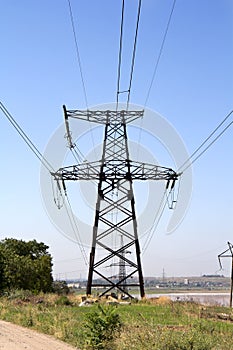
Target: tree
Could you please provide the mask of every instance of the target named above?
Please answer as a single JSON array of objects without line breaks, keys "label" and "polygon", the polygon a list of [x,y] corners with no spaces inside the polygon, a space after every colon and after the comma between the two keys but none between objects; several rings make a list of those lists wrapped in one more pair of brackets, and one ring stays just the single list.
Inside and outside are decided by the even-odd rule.
[{"label": "tree", "polygon": [[69,287],[68,286],[66,281],[54,281],[53,284],[53,290],[56,294],[63,295],[68,295],[70,291]]},{"label": "tree", "polygon": [[39,291],[47,292],[52,290],[52,257],[47,251],[49,247],[43,243],[39,243],[35,240],[26,242],[22,240],[12,239],[8,238],[0,241],[0,290],[7,289],[24,289],[38,292]]}]

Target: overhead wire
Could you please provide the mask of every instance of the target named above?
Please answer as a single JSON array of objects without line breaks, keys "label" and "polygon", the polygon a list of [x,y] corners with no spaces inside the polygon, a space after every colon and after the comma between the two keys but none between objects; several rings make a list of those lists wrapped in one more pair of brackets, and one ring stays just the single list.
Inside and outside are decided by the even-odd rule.
[{"label": "overhead wire", "polygon": [[158,69],[158,68],[162,54],[166,40],[171,21],[174,11],[176,3],[176,0],[174,0],[172,6],[170,13],[165,31],[163,37],[159,52],[157,59],[155,63],[154,71],[153,72],[151,81],[149,87],[146,97],[144,105],[144,110],[147,104],[151,91]]},{"label": "overhead wire", "polygon": [[214,140],[193,160],[192,161],[182,172],[183,174],[191,165],[195,164],[193,163],[195,162],[216,142],[225,132],[233,123],[233,121],[229,123],[223,130],[220,134],[218,134]]},{"label": "overhead wire", "polygon": [[[159,64],[162,54],[167,36],[172,17],[175,8],[176,0],[174,0],[168,21],[163,39],[161,45],[158,57],[155,66],[151,81],[146,98],[144,106],[144,109],[148,102],[151,91],[157,72]],[[138,32],[140,14],[141,6],[141,0],[139,0],[137,21],[133,53],[131,65],[130,79],[128,92],[127,103],[127,109],[128,109],[130,98],[132,82],[133,78],[134,66],[136,53],[136,49]],[[119,57],[118,68],[117,91],[117,110],[118,108],[120,89],[121,68],[122,52],[123,27],[124,17],[124,0],[122,2],[121,28],[120,38]],[[224,129],[192,162],[182,171],[186,170],[210,148],[223,134],[232,124],[233,122],[230,122]],[[225,118],[225,119],[210,135],[198,148],[191,156],[181,167],[183,167],[193,156],[197,154],[197,153],[215,133],[225,121],[228,117]],[[68,4],[70,5],[70,0]],[[161,214],[159,218],[160,220]]]},{"label": "overhead wire", "polygon": [[[168,20],[165,31],[163,37],[159,52],[155,65],[148,91],[146,97],[143,109],[145,110],[146,106],[148,102],[152,87],[154,83],[157,72],[164,47],[166,40],[171,21],[174,11],[176,3],[176,0],[174,0],[172,6]],[[154,223],[150,233],[148,236],[143,248],[143,253],[145,253],[146,249],[147,249],[163,215],[166,205],[168,202],[168,195],[163,206],[163,208],[162,205],[163,201],[166,194],[166,189],[160,203],[159,208],[155,217]],[[137,154],[137,160],[139,156],[139,146],[141,141],[142,127],[143,120],[141,119],[139,130]]]},{"label": "overhead wire", "polygon": [[[72,208],[71,203],[68,196],[65,184],[63,181],[63,185],[64,195],[63,193],[60,185],[57,179],[58,190],[62,199],[62,205],[59,205],[58,207],[57,202],[60,204],[58,200],[55,200],[55,203],[59,209],[64,206],[70,223],[72,229],[74,233],[75,237],[80,249],[80,251],[84,260],[85,264],[88,265],[88,262],[85,249],[81,239],[78,227],[76,222],[74,213]],[[68,203],[68,207],[67,205]]]},{"label": "overhead wire", "polygon": [[126,1],[122,0],[121,21],[120,30],[120,41],[119,46],[118,63],[118,69],[117,86],[117,92],[116,101],[117,99],[116,108],[116,112],[118,109],[119,99],[120,89],[120,85],[121,71],[122,53],[122,49],[123,35],[124,17],[124,10],[125,2]]},{"label": "overhead wire", "polygon": [[[163,214],[166,206],[167,205],[167,201],[166,199],[165,203],[164,200],[166,196],[166,190],[165,190],[162,197],[160,202],[159,207],[155,216],[155,218],[151,229],[144,244],[142,249],[143,253],[144,254],[148,247],[152,239],[157,228],[159,224]],[[164,204],[163,206],[163,202],[164,202]]]},{"label": "overhead wire", "polygon": [[84,79],[82,67],[81,60],[80,56],[78,43],[77,38],[75,26],[74,24],[74,20],[72,8],[70,0],[68,0],[68,3],[70,16],[72,28],[74,38],[76,53],[81,78],[84,95],[86,107],[87,111],[88,109],[88,103],[86,89],[84,81]]},{"label": "overhead wire", "polygon": [[[148,102],[149,98],[156,76],[161,58],[169,29],[176,4],[176,0],[174,0],[172,6],[166,27],[164,35],[162,41],[157,59],[155,65],[148,91],[146,97],[144,105],[144,110]],[[139,1],[138,8],[138,13],[136,29],[132,59],[131,67],[130,80],[128,92],[127,103],[127,111],[129,105],[133,75],[136,51],[137,39],[139,23],[141,6],[141,1]],[[124,17],[124,0],[122,3],[121,30],[120,35],[119,58],[118,67],[117,96],[117,109],[118,107],[120,88],[120,80],[122,52],[123,23]],[[230,116],[232,113],[231,111],[218,126],[205,140],[196,150],[182,165],[179,170],[183,168],[185,164],[187,164],[208,141],[224,123]],[[217,135],[211,143],[190,163],[188,165],[183,171],[184,172],[210,148],[223,134],[233,123],[231,121],[224,129],[221,133]],[[141,127],[140,127],[138,144],[140,143],[141,135]],[[160,214],[158,223],[162,215]],[[163,209],[164,211],[165,205]],[[157,223],[156,228],[158,224]]]},{"label": "overhead wire", "polygon": [[[81,150],[75,145],[73,147],[69,147],[72,154],[74,158],[77,162],[78,164],[81,163],[86,162],[87,160]],[[97,185],[97,181],[95,180],[90,180],[90,182],[94,184],[96,187]],[[90,166],[91,168],[91,165]]]},{"label": "overhead wire", "polygon": [[[144,254],[150,243],[156,231],[164,212],[166,205],[168,205],[169,209],[174,209],[173,204],[177,202],[177,200],[174,201],[174,192],[173,194],[174,188],[170,190],[168,194],[167,193],[167,188],[166,188],[161,198],[161,200],[155,216],[154,221],[152,225],[151,229],[150,229],[143,247],[142,249],[143,253]],[[179,182],[178,189],[176,197],[177,199],[179,195],[180,185],[180,180]],[[171,197],[171,202],[172,204],[169,203],[169,197]],[[163,200],[166,199],[165,201]],[[164,206],[163,204],[164,201]]]},{"label": "overhead wire", "polygon": [[141,9],[141,5],[142,1],[140,0],[139,0],[138,5],[137,17],[136,28],[134,42],[132,58],[131,65],[130,79],[129,84],[127,100],[127,107],[126,109],[128,110],[130,98],[131,93],[131,89],[133,77],[135,61],[136,52],[137,42],[138,34],[139,24]]},{"label": "overhead wire", "polygon": [[[168,197],[171,193],[171,190],[169,194],[166,198],[166,201],[161,212],[159,216],[158,216],[164,197],[163,197],[156,215],[155,222],[157,218],[157,223],[153,225],[152,232],[148,237],[146,242],[143,248],[143,252],[144,254],[153,236],[155,231],[157,228],[163,213],[166,205],[168,202]],[[188,164],[186,168],[182,170],[182,174],[185,171],[198,159],[219,139],[223,134],[233,123],[233,121],[231,121],[214,139],[194,160],[192,162]],[[183,163],[182,167],[189,162],[191,159],[206,143],[216,132],[224,123],[230,116],[233,112],[232,110],[223,120],[214,130],[205,140],[189,158]],[[178,187],[178,191],[179,193],[179,189]]]},{"label": "overhead wire", "polygon": [[[128,94],[128,90],[126,91],[120,91],[121,72],[122,58],[123,37],[124,21],[125,2],[126,1],[122,0],[121,14],[120,31],[119,49],[118,58],[117,82],[116,101],[116,111],[118,111],[119,101],[119,94],[127,92]],[[112,211],[110,215],[111,215],[111,219],[113,223],[115,220],[115,226],[116,227],[118,219],[118,211],[115,212],[115,217],[114,215],[114,211]],[[116,247],[117,241],[117,236],[116,233],[113,237],[112,235],[112,244],[115,248]],[[115,195],[117,203],[119,196],[118,189],[116,193],[112,192],[112,202]],[[111,275],[113,275],[113,267],[115,264],[115,257],[112,258],[111,271]],[[116,130],[114,133],[114,139],[116,136]],[[115,234],[117,231],[117,229],[115,228]],[[115,144],[114,146],[114,153],[115,151]],[[115,238],[114,243],[113,240],[114,236]],[[121,147],[122,149],[122,145],[121,143]]]},{"label": "overhead wire", "polygon": [[53,262],[57,263],[61,263],[73,261],[81,260],[81,258],[72,258],[68,259],[56,260]]},{"label": "overhead wire", "polygon": [[138,2],[137,17],[135,33],[134,40],[133,50],[132,55],[130,72],[129,85],[128,89],[123,91],[120,90],[121,71],[122,61],[122,54],[123,40],[124,18],[124,14],[125,4],[124,0],[122,0],[121,16],[120,33],[119,49],[118,58],[118,66],[117,83],[116,110],[118,110],[119,100],[119,94],[123,93],[127,93],[126,109],[128,111],[131,92],[132,82],[133,78],[135,61],[137,44],[138,37],[139,21],[140,21],[141,7],[142,1],[140,0]]},{"label": "overhead wire", "polygon": [[[66,0],[68,1],[69,12],[72,28],[73,35],[74,39],[76,55],[79,69],[80,74],[82,83],[82,85],[84,96],[86,107],[87,112],[88,110],[88,100],[87,95],[86,88],[82,66],[80,54],[77,37],[76,30],[74,22],[73,10],[72,9],[71,2],[70,0]],[[95,145],[93,131],[90,120],[89,123],[89,127],[91,134],[91,138],[95,154],[96,154],[95,147]]]},{"label": "overhead wire", "polygon": [[[138,10],[136,26],[134,42],[130,74],[129,87],[127,91],[122,91],[128,93],[127,98],[127,105],[126,109],[128,110],[129,106],[134,70],[135,61],[137,44],[138,36],[139,23],[141,11],[141,0],[139,0],[138,5]],[[118,108],[119,98],[119,94],[123,92],[120,91],[121,63],[122,63],[122,42],[123,36],[124,14],[124,0],[122,2],[121,24],[120,37],[119,53],[118,66],[117,92],[117,110]],[[170,24],[175,5],[176,0],[174,0],[173,4],[169,18],[166,28],[162,43],[160,49],[159,54],[153,74],[150,86],[148,91],[147,96],[145,103],[144,110],[148,100],[153,83],[155,78],[165,42]],[[155,221],[157,220],[156,225],[155,223],[150,231],[153,233],[148,236],[143,249],[146,250],[159,223],[163,214],[166,205],[168,200],[168,198],[163,207],[161,211],[161,209],[164,198],[166,194],[166,190],[162,199],[157,213],[155,217]],[[141,128],[140,126],[139,139],[141,136]]]},{"label": "overhead wire", "polygon": [[[192,160],[192,159],[202,148],[211,138],[220,128],[229,118],[232,115],[233,111],[233,109],[231,112],[227,114],[227,115],[219,124],[210,134],[201,144],[191,155],[179,168],[178,171],[182,171],[183,172],[185,171],[197,160],[217,141],[223,134],[233,123],[233,121],[230,122],[222,131],[222,132],[217,135],[214,139],[198,156]],[[183,170],[183,168],[188,162],[189,164]]]},{"label": "overhead wire", "polygon": [[[66,0],[68,1],[69,11],[72,28],[75,45],[77,60],[82,83],[83,90],[85,101],[87,112],[88,110],[88,101],[85,82],[84,80],[84,76],[81,61],[80,52],[78,44],[77,36],[75,27],[74,20],[73,12],[70,0]],[[71,215],[69,213],[67,206],[65,206],[66,208],[67,214],[70,220],[71,225],[76,237],[78,240],[81,247],[80,249],[86,265],[88,265],[88,261],[84,247],[82,243],[78,228],[75,219],[71,205],[71,203],[66,192],[65,194],[66,198],[68,204],[70,209]],[[85,157],[83,153],[81,152],[79,148],[77,152],[76,145],[71,150],[71,152],[75,160],[79,163],[84,161]],[[89,122],[89,126],[91,134],[91,138],[93,146],[94,152],[96,152],[95,149],[95,145],[92,127],[90,121]]]},{"label": "overhead wire", "polygon": [[49,172],[54,171],[55,171],[53,167],[42,154],[31,140],[26,134],[7,109],[1,101],[0,104],[0,108],[3,113],[14,128],[31,150],[34,154]]},{"label": "overhead wire", "polygon": [[[16,130],[17,132],[28,146],[33,153],[39,160],[41,163],[47,170],[50,173],[55,171],[52,165],[48,161],[42,154],[31,140],[26,134],[7,109],[3,104],[4,103],[0,102],[0,108],[3,113],[11,124]],[[80,238],[79,233],[77,235],[76,230],[78,233],[78,228],[76,223],[74,219],[74,215],[72,209],[71,210],[72,215],[74,224],[72,223],[71,216],[68,212],[67,208],[65,204],[64,198],[62,197],[63,202],[62,205],[59,202],[59,207],[60,207],[64,204],[66,208],[69,219],[75,235],[79,238],[79,243],[81,247],[80,249],[83,256],[83,250],[84,250],[82,242]],[[84,258],[85,263],[87,262],[87,258]],[[54,192],[54,188],[52,187],[53,194],[55,195]],[[70,205],[69,199],[67,200],[69,204]],[[62,195],[62,193],[60,190],[60,194]]]},{"label": "overhead wire", "polygon": [[[175,7],[176,3],[176,0],[174,0],[170,12],[165,30],[162,41],[160,46],[159,53],[155,62],[155,64],[151,80],[146,97],[143,108],[145,110],[146,107],[150,96],[153,84],[154,84],[158,69],[161,58],[165,44],[167,37],[167,36],[171,22]],[[137,145],[138,143],[137,154],[137,160],[139,157],[139,146],[141,142],[142,133],[143,119],[141,119],[139,129],[139,133],[138,140]]]},{"label": "overhead wire", "polygon": [[75,218],[72,208],[71,203],[68,196],[67,192],[65,190],[65,197],[67,202],[70,209],[70,213],[65,202],[64,203],[68,217],[70,218],[70,223],[76,238],[77,242],[80,247],[80,250],[84,260],[84,261],[87,267],[88,263],[88,261],[85,249],[81,239],[79,231]]}]

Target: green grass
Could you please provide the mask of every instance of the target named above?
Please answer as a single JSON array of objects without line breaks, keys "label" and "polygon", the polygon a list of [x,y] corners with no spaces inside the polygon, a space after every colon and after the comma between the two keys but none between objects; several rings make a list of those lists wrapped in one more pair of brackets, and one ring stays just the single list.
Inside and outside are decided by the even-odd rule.
[{"label": "green grass", "polygon": [[[153,350],[211,350],[233,350],[233,317],[232,310],[228,308],[218,307],[204,307],[195,303],[186,302],[170,302],[161,298],[161,302],[155,301],[143,301],[129,305],[121,305],[117,306],[116,312],[119,316],[122,324],[121,332],[117,334],[111,346],[111,350]],[[87,319],[87,315],[94,311],[98,312],[98,305],[86,307],[79,307],[79,299],[73,296],[61,299],[61,297],[53,295],[41,295],[39,296],[28,296],[23,298],[17,295],[15,298],[4,297],[0,298],[0,319],[12,322],[48,334],[52,335],[81,349],[87,349],[87,333],[84,325]],[[218,319],[221,313],[229,315],[229,320],[224,320]]]}]

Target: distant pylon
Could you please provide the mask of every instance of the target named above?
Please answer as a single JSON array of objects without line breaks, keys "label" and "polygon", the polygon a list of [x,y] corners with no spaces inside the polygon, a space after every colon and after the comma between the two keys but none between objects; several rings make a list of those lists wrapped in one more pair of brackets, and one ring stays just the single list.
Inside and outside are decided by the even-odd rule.
[{"label": "distant pylon", "polygon": [[[231,257],[231,281],[230,298],[230,307],[232,307],[232,303],[233,285],[233,245],[229,242],[227,242],[229,248],[220,254],[218,256],[220,267],[222,270],[221,258],[227,257]],[[230,254],[227,253],[229,252]]]}]

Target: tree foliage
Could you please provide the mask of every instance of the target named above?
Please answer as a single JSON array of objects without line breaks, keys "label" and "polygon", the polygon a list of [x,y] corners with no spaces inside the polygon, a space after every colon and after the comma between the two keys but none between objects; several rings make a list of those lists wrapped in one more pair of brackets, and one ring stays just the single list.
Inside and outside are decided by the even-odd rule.
[{"label": "tree foliage", "polygon": [[54,292],[59,295],[68,295],[70,292],[70,290],[68,286],[66,281],[54,281],[52,286],[53,288],[53,292]]},{"label": "tree foliage", "polygon": [[0,241],[0,290],[11,289],[22,289],[34,291],[42,291],[46,292],[52,290],[52,258],[48,251],[48,247],[43,243],[39,243],[35,240],[26,242],[22,240],[8,238]]}]

